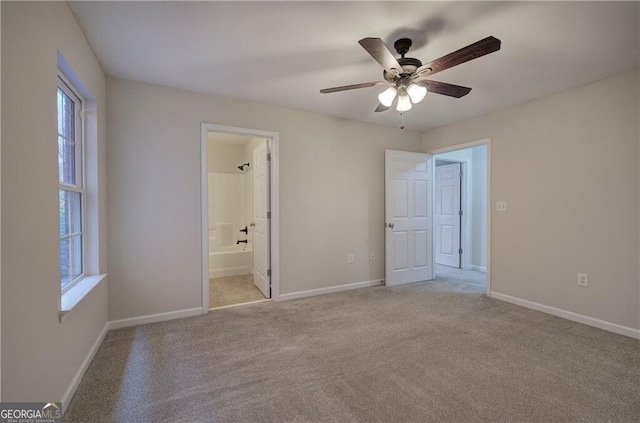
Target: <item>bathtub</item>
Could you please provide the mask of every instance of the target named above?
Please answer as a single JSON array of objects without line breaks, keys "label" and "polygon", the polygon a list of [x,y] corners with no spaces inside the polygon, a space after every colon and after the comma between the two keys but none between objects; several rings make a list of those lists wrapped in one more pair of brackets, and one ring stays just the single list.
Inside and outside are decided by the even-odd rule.
[{"label": "bathtub", "polygon": [[221,252],[209,252],[209,278],[228,276],[232,276],[248,274],[252,273],[252,251],[250,245],[241,244],[224,247]]}]

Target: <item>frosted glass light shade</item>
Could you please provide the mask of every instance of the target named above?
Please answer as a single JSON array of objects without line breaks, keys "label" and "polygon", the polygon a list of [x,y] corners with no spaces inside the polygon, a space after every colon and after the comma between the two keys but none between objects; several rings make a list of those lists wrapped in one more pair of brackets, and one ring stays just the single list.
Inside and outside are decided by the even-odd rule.
[{"label": "frosted glass light shade", "polygon": [[416,84],[411,84],[407,89],[407,93],[411,99],[411,101],[415,104],[416,104],[423,100],[426,95],[428,89],[424,87]]},{"label": "frosted glass light shade", "polygon": [[398,96],[398,100],[396,110],[400,112],[409,111],[412,107],[411,101],[409,97],[410,96],[405,95]]},{"label": "frosted glass light shade", "polygon": [[390,107],[397,94],[397,91],[395,87],[389,87],[388,89],[378,95],[379,102],[383,105],[387,107]]}]

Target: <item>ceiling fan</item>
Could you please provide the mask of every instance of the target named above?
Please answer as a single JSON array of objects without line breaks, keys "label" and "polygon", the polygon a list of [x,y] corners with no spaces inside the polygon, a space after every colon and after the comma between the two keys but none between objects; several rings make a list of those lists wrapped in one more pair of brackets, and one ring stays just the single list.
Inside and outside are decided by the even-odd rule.
[{"label": "ceiling fan", "polygon": [[458,65],[496,51],[500,49],[501,41],[492,36],[486,38],[423,65],[421,61],[415,58],[405,57],[413,43],[409,38],[398,39],[394,44],[395,51],[401,56],[398,60],[380,38],[364,38],[358,42],[384,69],[383,74],[385,81],[378,81],[328,88],[320,90],[322,94],[378,86],[389,86],[386,90],[378,95],[379,105],[374,112],[381,112],[389,109],[397,96],[396,110],[403,112],[412,108],[412,104],[418,103],[430,92],[459,98],[469,93],[472,88],[426,79],[429,76]]}]

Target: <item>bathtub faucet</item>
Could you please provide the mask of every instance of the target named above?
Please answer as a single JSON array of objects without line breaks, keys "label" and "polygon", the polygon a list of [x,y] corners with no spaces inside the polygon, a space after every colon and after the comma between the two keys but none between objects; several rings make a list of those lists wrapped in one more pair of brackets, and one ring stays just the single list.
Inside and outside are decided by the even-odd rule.
[{"label": "bathtub faucet", "polygon": [[249,227],[245,226],[244,229],[241,229],[238,231],[243,232],[247,235],[248,235],[248,228]]},{"label": "bathtub faucet", "polygon": [[244,243],[247,244],[248,242],[248,240],[244,239],[246,240],[237,240],[236,244]]}]

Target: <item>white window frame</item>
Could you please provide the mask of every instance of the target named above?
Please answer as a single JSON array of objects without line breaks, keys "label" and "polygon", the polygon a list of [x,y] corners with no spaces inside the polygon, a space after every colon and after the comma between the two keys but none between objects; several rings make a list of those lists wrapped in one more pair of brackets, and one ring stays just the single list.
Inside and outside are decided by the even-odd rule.
[{"label": "white window frame", "polygon": [[[58,71],[58,80],[57,89],[60,89],[76,103],[75,113],[77,114],[74,121],[75,141],[75,161],[76,185],[71,185],[61,182],[58,174],[59,190],[63,190],[80,193],[81,199],[81,232],[79,233],[82,247],[81,254],[81,273],[63,287],[61,286],[62,280],[59,280],[61,291],[61,295],[67,292],[83,279],[87,276],[87,241],[86,237],[87,231],[86,204],[86,178],[84,153],[85,149],[84,124],[85,114],[84,107],[85,101],[75,88],[64,75],[62,72]],[[59,238],[70,238],[78,235],[78,233],[74,233]],[[56,145],[59,142],[56,136]]]}]

